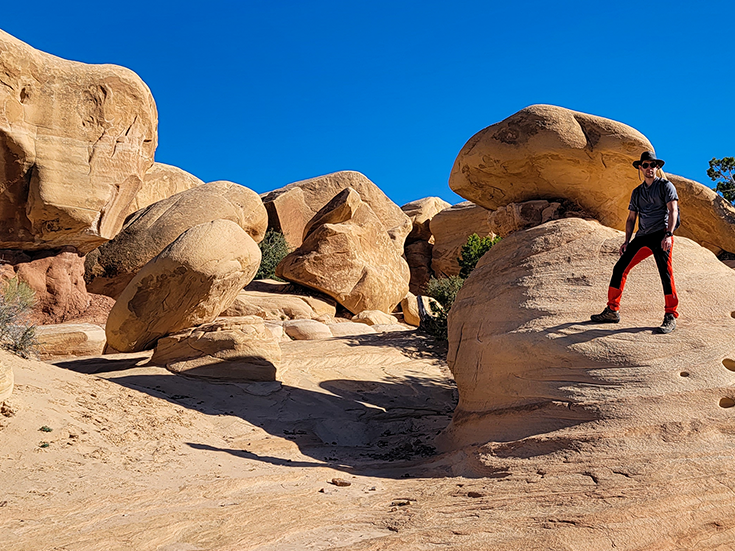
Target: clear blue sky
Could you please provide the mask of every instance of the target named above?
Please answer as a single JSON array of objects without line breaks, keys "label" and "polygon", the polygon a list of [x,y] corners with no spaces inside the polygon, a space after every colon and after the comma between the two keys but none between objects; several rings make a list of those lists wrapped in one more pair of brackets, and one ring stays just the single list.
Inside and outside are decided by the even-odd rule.
[{"label": "clear blue sky", "polygon": [[155,160],[179,166],[204,180],[229,179],[262,193],[300,179],[345,169],[362,171],[400,205],[431,194],[458,203],[446,182],[459,148],[475,133],[533,103],[553,104],[618,120],[635,127],[651,140],[668,171],[712,185],[706,174],[709,158],[735,155],[734,60],[735,3],[731,1],[695,2],[638,2],[416,1],[204,1],[50,2],[5,2],[0,13],[0,28],[39,49],[67,59],[127,66],[139,74],[152,90],[159,110],[159,145]]}]

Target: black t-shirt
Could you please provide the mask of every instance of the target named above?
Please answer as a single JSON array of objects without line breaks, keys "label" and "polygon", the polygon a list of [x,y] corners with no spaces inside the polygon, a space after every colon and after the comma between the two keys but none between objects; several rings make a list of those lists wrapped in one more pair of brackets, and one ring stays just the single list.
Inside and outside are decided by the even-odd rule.
[{"label": "black t-shirt", "polygon": [[633,190],[629,206],[630,210],[638,213],[638,230],[636,235],[645,235],[666,229],[668,222],[668,213],[667,202],[678,201],[678,195],[674,186],[670,181],[656,177],[650,186],[644,182]]}]

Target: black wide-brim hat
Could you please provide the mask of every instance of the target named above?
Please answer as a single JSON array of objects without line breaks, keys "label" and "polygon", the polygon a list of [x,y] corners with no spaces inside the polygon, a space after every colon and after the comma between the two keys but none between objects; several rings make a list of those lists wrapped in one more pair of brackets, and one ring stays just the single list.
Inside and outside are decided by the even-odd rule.
[{"label": "black wide-brim hat", "polygon": [[640,160],[634,161],[632,164],[634,168],[638,169],[640,164],[645,161],[652,162],[656,162],[658,168],[664,167],[665,161],[656,158],[655,153],[650,151],[646,151],[641,154]]}]

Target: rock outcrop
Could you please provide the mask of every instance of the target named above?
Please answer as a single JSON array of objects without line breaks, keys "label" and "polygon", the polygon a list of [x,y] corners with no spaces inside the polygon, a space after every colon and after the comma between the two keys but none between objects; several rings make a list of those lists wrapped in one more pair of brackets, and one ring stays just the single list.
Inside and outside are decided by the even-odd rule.
[{"label": "rock outcrop", "polygon": [[392,325],[398,323],[398,319],[394,316],[378,310],[365,310],[352,317],[352,321],[355,322],[365,324],[370,326],[381,325]]},{"label": "rock outcrop", "polygon": [[85,276],[88,291],[117,298],[139,270],[185,231],[197,225],[216,220],[229,220],[238,224],[257,243],[263,239],[267,226],[267,214],[260,198],[254,191],[233,182],[217,181],[198,186],[153,204],[135,214],[127,221],[124,229],[111,241],[88,255],[85,261]]},{"label": "rock outcrop", "polygon": [[437,214],[443,210],[451,207],[451,204],[437,197],[426,197],[403,205],[401,209],[410,219],[412,223],[412,229],[405,242],[411,242],[419,240],[426,241],[430,241],[432,236],[430,225],[431,219]]},{"label": "rock outcrop", "polygon": [[[516,440],[579,426],[593,422],[597,438],[633,431],[640,437],[683,419],[705,419],[713,423],[730,423],[735,397],[735,275],[710,252],[687,238],[676,238],[674,258],[676,287],[679,291],[681,316],[675,333],[663,336],[655,331],[663,316],[663,296],[655,263],[649,257],[630,273],[622,302],[622,321],[615,325],[590,324],[589,315],[603,310],[609,278],[624,234],[591,221],[569,218],[511,234],[485,254],[458,294],[449,315],[449,363],[458,386],[460,400],[452,424],[444,436],[443,446],[454,447],[483,442]],[[565,446],[563,438],[554,445]]]},{"label": "rock outcrop", "polygon": [[14,376],[11,363],[6,359],[11,354],[1,349],[0,350],[0,405],[11,396],[14,385]]},{"label": "rock outcrop", "polygon": [[281,352],[278,339],[267,329],[262,318],[254,316],[245,316],[217,320],[164,337],[159,340],[149,364],[166,366],[172,372],[185,374],[189,376],[240,381],[275,381],[278,367],[281,361]]},{"label": "rock outcrop", "polygon": [[228,220],[214,220],[194,227],[186,231],[140,270],[121,294],[109,315],[106,327],[107,341],[112,348],[121,352],[132,352],[152,348],[160,337],[212,321],[235,300],[238,292],[253,279],[260,263],[261,253],[253,238],[235,222]]},{"label": "rock outcrop", "polygon": [[462,197],[491,210],[513,203],[539,199],[554,200],[564,198],[576,203],[606,226],[623,229],[631,191],[640,183],[632,162],[638,159],[643,151],[652,151],[653,147],[641,133],[623,123],[550,105],[533,105],[479,132],[466,143],[455,161],[449,180],[450,187]]},{"label": "rock outcrop", "polygon": [[84,254],[115,236],[120,230],[131,203],[141,187],[145,173],[153,163],[157,140],[157,110],[150,90],[136,74],[125,68],[112,65],[91,65],[65,60],[39,51],[4,32],[0,31],[0,151],[0,248],[27,250],[56,249],[71,245]]},{"label": "rock outcrop", "polygon": [[536,226],[551,220],[560,218],[561,203],[542,200],[537,200],[520,203],[511,203],[490,213],[488,217],[488,223],[493,233],[501,237],[505,237],[518,230]]},{"label": "rock outcrop", "polygon": [[446,277],[458,275],[460,271],[458,259],[461,253],[461,249],[470,235],[477,234],[481,237],[494,236],[489,221],[490,211],[470,202],[462,202],[442,211],[433,217],[430,223],[432,233],[435,240],[432,251],[432,270],[436,277]]},{"label": "rock outcrop", "polygon": [[441,211],[452,206],[438,197],[428,197],[405,204],[401,208],[411,219],[413,228],[406,240],[404,252],[410,270],[411,276],[409,287],[412,293],[420,294],[424,292],[427,284],[434,274],[431,267],[434,238],[431,232],[430,223],[432,218]]},{"label": "rock outcrop", "polygon": [[88,323],[65,323],[36,326],[35,333],[38,344],[39,357],[44,360],[56,359],[73,356],[89,356],[102,354],[106,343],[105,331],[101,326]]},{"label": "rock outcrop", "polygon": [[336,303],[331,297],[323,296],[312,296],[319,293],[306,294],[304,289],[290,284],[273,280],[254,280],[246,288],[239,292],[235,300],[221,315],[226,316],[243,316],[254,315],[267,320],[308,319],[315,319],[325,315],[333,317],[336,313]]},{"label": "rock outcrop", "polygon": [[312,218],[336,195],[348,187],[355,190],[364,202],[368,204],[383,225],[395,247],[402,251],[406,236],[410,233],[412,226],[410,219],[371,181],[361,173],[353,171],[342,171],[293,183],[265,194],[261,197],[269,214],[269,226],[283,233],[290,247],[295,248],[300,247],[305,237],[305,228]]},{"label": "rock outcrop", "polygon": [[135,196],[127,212],[128,216],[150,205],[187,190],[205,184],[202,180],[178,167],[156,162],[145,173],[142,187]]},{"label": "rock outcrop", "polygon": [[314,216],[304,230],[305,236],[303,244],[295,251],[286,256],[277,267],[276,276],[315,289],[332,297],[354,314],[367,310],[381,310],[389,314],[407,293],[410,274],[408,266],[378,217],[354,189],[346,188],[338,194]]}]

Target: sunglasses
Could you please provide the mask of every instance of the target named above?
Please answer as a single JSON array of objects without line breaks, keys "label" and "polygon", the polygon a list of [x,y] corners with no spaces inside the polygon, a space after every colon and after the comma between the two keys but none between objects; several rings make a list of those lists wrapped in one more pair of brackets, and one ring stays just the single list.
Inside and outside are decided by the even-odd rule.
[{"label": "sunglasses", "polygon": [[657,163],[648,163],[644,162],[639,164],[641,165],[640,166],[645,169],[649,168],[650,167],[655,168],[658,166]]}]

